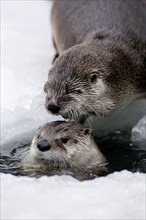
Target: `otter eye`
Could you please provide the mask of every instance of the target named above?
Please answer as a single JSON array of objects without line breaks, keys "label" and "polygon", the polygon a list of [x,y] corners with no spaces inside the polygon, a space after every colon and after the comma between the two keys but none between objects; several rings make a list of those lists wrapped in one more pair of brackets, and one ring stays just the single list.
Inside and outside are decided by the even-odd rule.
[{"label": "otter eye", "polygon": [[63,137],[65,138],[61,138],[61,140],[65,145],[69,140],[69,138],[67,137]]},{"label": "otter eye", "polygon": [[97,74],[96,73],[92,73],[91,78],[90,79],[92,83],[96,82],[97,78]]},{"label": "otter eye", "polygon": [[83,93],[79,88],[78,90],[77,88],[76,93],[79,94]]},{"label": "otter eye", "polygon": [[70,87],[70,89],[67,87],[65,88],[65,92],[66,94],[75,93],[79,94],[83,93],[80,89],[76,89],[72,88],[72,90]]},{"label": "otter eye", "polygon": [[66,95],[67,94],[74,93],[77,91],[75,89],[66,87],[65,90]]},{"label": "otter eye", "polygon": [[37,139],[41,138],[40,137],[40,134],[37,134]]}]

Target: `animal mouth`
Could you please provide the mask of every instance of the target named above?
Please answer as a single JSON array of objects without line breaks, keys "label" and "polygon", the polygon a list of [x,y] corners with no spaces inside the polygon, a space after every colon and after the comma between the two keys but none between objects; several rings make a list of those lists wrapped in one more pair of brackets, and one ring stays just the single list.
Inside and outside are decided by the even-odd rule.
[{"label": "animal mouth", "polygon": [[85,115],[79,115],[76,117],[73,115],[69,113],[64,113],[66,114],[61,114],[62,117],[66,120],[75,122],[79,123],[84,124],[84,123],[87,118]]}]

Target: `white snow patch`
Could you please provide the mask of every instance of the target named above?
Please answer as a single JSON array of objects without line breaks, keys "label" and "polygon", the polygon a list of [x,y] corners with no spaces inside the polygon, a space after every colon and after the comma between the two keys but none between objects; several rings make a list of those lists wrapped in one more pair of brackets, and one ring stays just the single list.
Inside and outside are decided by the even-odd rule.
[{"label": "white snow patch", "polygon": [[145,219],[145,175],[138,173],[133,174],[127,171],[122,171],[109,175],[109,176],[89,181],[80,182],[71,177],[67,176],[42,177],[38,179],[25,177],[15,177],[10,175],[2,174],[1,181],[2,192],[1,197],[2,219],[44,219],[109,219],[116,219],[138,220]]}]

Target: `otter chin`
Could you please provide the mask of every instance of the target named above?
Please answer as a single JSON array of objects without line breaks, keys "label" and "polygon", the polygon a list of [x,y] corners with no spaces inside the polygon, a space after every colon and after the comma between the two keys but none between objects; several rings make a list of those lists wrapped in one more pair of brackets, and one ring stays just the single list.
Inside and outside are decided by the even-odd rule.
[{"label": "otter chin", "polygon": [[108,173],[108,171],[106,167],[107,163],[106,159],[101,152],[98,147],[93,137],[91,129],[88,128],[81,124],[74,123],[62,121],[56,121],[47,124],[38,129],[37,133],[34,137],[32,141],[31,146],[26,158],[22,159],[27,166],[34,165],[40,166],[51,169],[66,169],[78,171],[87,172],[94,175],[104,175]]}]

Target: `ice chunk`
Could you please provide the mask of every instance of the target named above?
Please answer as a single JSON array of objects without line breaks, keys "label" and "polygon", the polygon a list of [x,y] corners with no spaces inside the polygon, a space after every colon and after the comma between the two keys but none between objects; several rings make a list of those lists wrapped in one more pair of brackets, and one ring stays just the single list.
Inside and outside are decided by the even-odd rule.
[{"label": "ice chunk", "polygon": [[139,120],[137,124],[133,127],[131,134],[131,139],[134,144],[137,145],[144,150],[146,150],[146,114],[144,117]]}]

